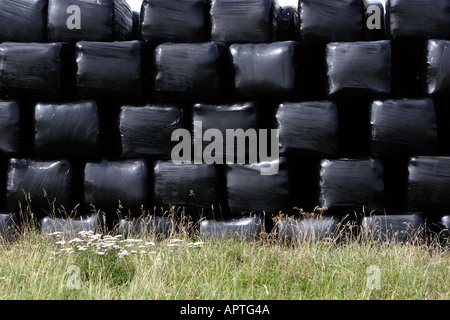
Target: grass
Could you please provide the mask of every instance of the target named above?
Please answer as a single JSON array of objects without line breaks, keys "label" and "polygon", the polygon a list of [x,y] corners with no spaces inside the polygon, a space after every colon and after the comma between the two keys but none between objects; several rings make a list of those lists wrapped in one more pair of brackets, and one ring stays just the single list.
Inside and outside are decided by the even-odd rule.
[{"label": "grass", "polygon": [[79,240],[67,239],[62,242],[62,234],[46,235],[30,229],[18,232],[15,241],[0,240],[0,299],[90,299],[115,299],[212,300],[226,300],[357,299],[419,299],[446,300],[450,299],[450,251],[436,240],[425,241],[418,238],[410,243],[393,243],[370,241],[351,234],[345,234],[344,242],[335,240],[283,242],[270,235],[249,241],[242,241],[231,238],[217,239],[202,238],[198,233],[186,232],[181,229],[165,238],[147,234],[137,239],[126,239],[120,235],[96,235],[85,233],[78,236]]}]

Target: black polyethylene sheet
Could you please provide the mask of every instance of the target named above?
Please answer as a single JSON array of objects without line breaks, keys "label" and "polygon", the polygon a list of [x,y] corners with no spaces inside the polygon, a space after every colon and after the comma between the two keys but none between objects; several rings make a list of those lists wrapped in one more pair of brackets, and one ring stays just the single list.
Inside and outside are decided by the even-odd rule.
[{"label": "black polyethylene sheet", "polygon": [[119,233],[129,235],[135,235],[150,234],[152,235],[169,234],[173,233],[177,231],[177,223],[173,218],[156,216],[152,216],[144,219],[140,218],[121,219],[119,225]]},{"label": "black polyethylene sheet", "polygon": [[46,40],[47,0],[2,0],[0,3],[0,43],[9,41],[16,42],[45,42]]},{"label": "black polyethylene sheet", "polygon": [[101,232],[102,228],[100,216],[96,214],[87,217],[71,218],[58,218],[44,217],[41,221],[41,233],[51,234],[56,232],[60,232],[63,237],[81,237],[80,232],[86,231],[85,232],[89,231],[95,233]]},{"label": "black polyethylene sheet", "polygon": [[277,227],[278,229],[278,233],[282,239],[290,241],[314,241],[323,239],[329,237],[331,238],[337,234],[339,219],[332,217],[296,218],[298,219],[288,217],[278,221]]},{"label": "black polyethylene sheet", "polygon": [[337,209],[341,208],[345,210],[353,208],[362,210],[363,205],[366,211],[376,209],[380,210],[384,208],[384,187],[383,176],[384,168],[379,160],[369,159],[365,160],[353,159],[339,159],[337,160],[322,160],[320,168],[320,188],[319,203],[321,207],[326,207],[330,209]]},{"label": "black polyethylene sheet", "polygon": [[210,238],[222,239],[230,237],[234,237],[242,240],[255,238],[260,235],[260,233],[265,231],[264,224],[264,220],[260,217],[257,216],[253,217],[229,220],[223,221],[205,220],[201,222],[200,227],[200,232],[202,236]]},{"label": "black polyethylene sheet", "polygon": [[417,213],[415,214],[387,215],[375,215],[368,217],[364,217],[361,226],[363,235],[369,240],[378,240],[399,242],[403,242],[412,239],[414,239],[424,232],[425,223],[422,214]]},{"label": "black polyethylene sheet", "polygon": [[428,95],[443,96],[450,96],[450,41],[440,40],[429,40],[426,44],[425,52],[426,58],[426,68],[425,72],[426,76],[426,92]]},{"label": "black polyethylene sheet", "polygon": [[404,99],[400,100],[393,100],[373,101],[371,109],[371,152],[373,156],[389,156],[402,155],[406,156],[421,155],[433,155],[437,150],[437,138],[436,117],[434,105],[431,99]]},{"label": "black polyethylene sheet", "polygon": [[206,0],[146,0],[143,4],[141,15],[141,29],[142,37],[147,41],[154,44],[159,44],[165,42],[192,43],[205,41],[210,38],[206,33],[205,19],[206,9]]},{"label": "black polyethylene sheet", "polygon": [[127,158],[146,156],[152,156],[165,159],[170,158],[172,149],[177,142],[172,142],[171,138],[173,131],[181,127],[181,122],[183,113],[181,108],[175,106],[161,105],[147,105],[145,106],[122,106],[119,119],[119,126],[121,138],[122,152],[122,157]]},{"label": "black polyethylene sheet", "polygon": [[5,236],[7,237],[12,234],[16,231],[17,224],[16,219],[16,215],[11,213],[12,214],[6,214],[0,213],[0,238],[1,238]]},{"label": "black polyethylene sheet", "polygon": [[408,208],[415,210],[446,210],[450,209],[450,157],[435,157],[420,156],[410,158],[408,169],[409,174],[408,183]]},{"label": "black polyethylene sheet", "polygon": [[211,21],[211,40],[226,43],[259,43],[270,42],[272,39],[272,0],[248,0],[244,1],[238,0],[211,0],[211,7],[210,11]]},{"label": "black polyethylene sheet", "polygon": [[235,44],[230,46],[230,50],[234,72],[234,84],[235,96],[239,99],[291,99],[295,97],[297,72],[296,53],[297,43],[293,41],[287,41],[283,42],[276,42],[268,44]]},{"label": "black polyethylene sheet", "polygon": [[398,38],[449,38],[450,36],[450,0],[390,0],[388,6],[389,10],[390,28],[391,37],[395,39]]},{"label": "black polyethylene sheet", "polygon": [[291,152],[326,156],[335,154],[337,152],[338,130],[338,113],[336,105],[332,102],[326,101],[318,101],[314,102],[284,103],[279,105],[276,115],[277,125],[279,130],[280,148],[280,153]]},{"label": "black polyethylene sheet", "polygon": [[385,96],[391,94],[391,46],[389,41],[372,41],[368,42],[334,42],[327,45],[326,53],[329,96],[344,98],[351,97],[372,97]]},{"label": "black polyethylene sheet", "polygon": [[39,157],[95,157],[100,149],[99,134],[99,118],[97,110],[97,104],[93,101],[78,101],[73,103],[56,104],[38,103],[35,107],[34,117],[35,129],[35,154]]},{"label": "black polyethylene sheet", "polygon": [[21,130],[20,111],[20,107],[16,101],[0,101],[0,151],[5,154],[16,154],[20,152],[21,144]]},{"label": "black polyethylene sheet", "polygon": [[[9,163],[8,170],[7,195],[7,206],[9,211],[16,211],[19,209],[18,202],[20,201],[23,209],[26,205],[25,194],[30,194],[31,200],[31,206],[34,213],[38,214],[44,212],[48,213],[51,209],[49,202],[55,201],[56,208],[59,208],[62,204],[69,214],[72,209],[72,174],[71,167],[68,161],[64,160],[58,161],[37,161],[25,159],[18,159],[12,158]],[[47,196],[48,197],[44,197],[44,189]]]},{"label": "black polyethylene sheet", "polygon": [[322,44],[330,42],[342,42],[362,40],[363,33],[362,10],[362,1],[358,0],[299,0],[300,27],[301,39],[307,43]]},{"label": "black polyethylene sheet", "polygon": [[112,213],[119,209],[119,200],[123,209],[121,214],[127,214],[129,209],[134,213],[139,213],[142,206],[144,209],[147,204],[147,195],[148,185],[147,166],[145,160],[110,161],[104,160],[99,163],[87,163],[85,167],[84,176],[84,202],[86,207],[92,204],[98,209],[103,210],[108,213]]},{"label": "black polyethylene sheet", "polygon": [[138,100],[142,98],[143,94],[143,70],[141,61],[143,52],[142,43],[138,41],[108,42],[95,42],[81,41],[76,44],[77,69],[77,82],[78,92],[85,98],[116,98],[130,100]]}]

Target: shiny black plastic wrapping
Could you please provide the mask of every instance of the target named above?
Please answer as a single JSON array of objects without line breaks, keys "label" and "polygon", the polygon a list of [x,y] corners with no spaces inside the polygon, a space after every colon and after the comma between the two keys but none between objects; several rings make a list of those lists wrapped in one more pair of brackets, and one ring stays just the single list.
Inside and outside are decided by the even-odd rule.
[{"label": "shiny black plastic wrapping", "polygon": [[16,233],[17,225],[17,219],[15,214],[13,213],[0,213],[0,239],[4,238],[9,239],[12,235]]},{"label": "shiny black plastic wrapping", "polygon": [[17,101],[4,101],[0,100],[0,152],[4,154],[18,154],[21,150],[21,130],[20,107]]},{"label": "shiny black plastic wrapping", "polygon": [[98,211],[99,208],[107,213],[115,213],[119,208],[119,201],[121,208],[121,214],[128,214],[129,210],[133,214],[141,214],[141,208],[146,209],[148,202],[148,182],[147,165],[144,160],[136,159],[138,160],[110,161],[104,160],[99,163],[87,163],[85,167],[84,176],[84,204],[87,209],[92,203]]},{"label": "shiny black plastic wrapping", "polygon": [[244,1],[230,0],[211,0],[211,7],[210,11],[211,21],[211,40],[230,44],[233,43],[264,43],[272,41],[272,20],[273,0],[248,0]]},{"label": "shiny black plastic wrapping", "polygon": [[258,216],[253,216],[255,217],[251,217],[229,220],[222,221],[210,220],[205,220],[201,222],[200,227],[200,232],[203,237],[219,239],[222,239],[230,237],[234,237],[241,240],[246,240],[253,239],[257,237],[263,232],[265,232],[264,219]]},{"label": "shiny black plastic wrapping", "polygon": [[34,118],[35,130],[34,141],[35,155],[40,158],[77,157],[96,157],[100,148],[99,131],[99,118],[97,110],[97,104],[93,101],[78,101],[69,103],[59,104],[40,103],[36,104],[34,112]]},{"label": "shiny black plastic wrapping", "polygon": [[2,62],[0,66],[0,95],[10,97],[33,97],[47,99],[58,99],[66,94],[69,84],[73,84],[74,77],[72,65],[73,57],[72,53],[68,46],[61,43],[21,43],[5,42],[0,45],[0,59]]},{"label": "shiny black plastic wrapping", "polygon": [[297,41],[300,39],[299,30],[299,16],[297,6],[287,6],[281,5],[276,1],[274,1],[273,20],[273,36],[274,40],[279,41],[287,41],[292,40]]},{"label": "shiny black plastic wrapping", "polygon": [[450,41],[442,40],[428,40],[425,45],[426,65],[425,69],[426,87],[426,92],[428,95],[439,96],[450,96]]},{"label": "shiny black plastic wrapping", "polygon": [[121,139],[121,154],[123,158],[129,158],[145,156],[149,156],[161,159],[170,159],[173,146],[178,142],[172,142],[171,137],[174,130],[181,128],[183,112],[181,108],[177,106],[163,105],[147,105],[143,106],[122,106],[119,118],[119,127]]},{"label": "shiny black plastic wrapping", "polygon": [[430,99],[404,99],[400,100],[391,100],[373,101],[371,109],[371,155],[379,157],[404,155],[402,156],[425,155],[432,155],[437,152],[438,140],[434,102]]},{"label": "shiny black plastic wrapping", "polygon": [[410,158],[408,168],[408,200],[407,204],[409,208],[413,210],[436,211],[450,210],[450,157],[441,157],[419,156]]},{"label": "shiny black plastic wrapping", "polygon": [[278,221],[277,228],[278,233],[281,239],[288,241],[304,241],[308,242],[320,240],[329,237],[331,238],[337,235],[340,220],[336,217],[332,217],[320,216],[322,217],[304,218],[297,218],[287,217]]},{"label": "shiny black plastic wrapping", "polygon": [[114,0],[114,40],[119,41],[127,41],[137,39],[134,29],[137,27],[135,25],[136,21],[133,12],[130,6],[126,0]]},{"label": "shiny black plastic wrapping", "polygon": [[450,37],[450,0],[390,0],[388,5],[390,24],[390,36],[395,39],[400,38],[435,38],[440,39]]},{"label": "shiny black plastic wrapping", "polygon": [[48,213],[51,209],[50,202],[55,201],[55,208],[64,207],[68,213],[73,209],[72,196],[72,170],[69,162],[65,160],[55,161],[38,161],[26,159],[18,159],[14,158],[9,161],[7,175],[7,207],[9,211],[18,211],[19,207],[18,202],[20,202],[23,208],[27,205],[25,193],[30,195],[31,201],[31,207],[34,213],[38,215],[44,213]]},{"label": "shiny black plastic wrapping", "polygon": [[279,105],[276,114],[277,128],[279,129],[280,149],[280,154],[291,153],[310,155],[329,156],[333,155],[337,152],[338,134],[338,112],[335,103],[328,101],[315,101],[313,102],[288,102]]},{"label": "shiny black plastic wrapping", "polygon": [[296,97],[297,74],[298,70],[297,63],[298,44],[293,41],[285,41],[266,44],[235,44],[230,46],[230,50],[234,74],[234,94],[237,99],[281,99],[290,100]]},{"label": "shiny black plastic wrapping", "polygon": [[178,224],[175,219],[163,216],[152,216],[147,218],[133,218],[121,219],[119,223],[119,233],[126,235],[157,235],[157,236],[165,234],[168,235],[172,234],[177,231]]},{"label": "shiny black plastic wrapping", "polygon": [[448,244],[448,242],[450,238],[450,215],[446,215],[442,217],[439,223],[440,231],[439,229],[440,235]]},{"label": "shiny black plastic wrapping", "polygon": [[362,97],[383,97],[391,94],[391,45],[389,41],[365,41],[361,42],[336,42],[328,44],[326,50],[326,59],[328,68],[327,72],[328,80],[328,94],[333,97],[345,98]]},{"label": "shiny black plastic wrapping", "polygon": [[179,210],[179,206],[202,211],[206,215],[211,212],[211,206],[217,207],[218,200],[216,193],[217,188],[216,169],[214,165],[200,164],[176,164],[171,161],[157,161],[154,166],[155,196],[156,207],[161,206],[166,210],[170,206],[176,206],[175,210]]},{"label": "shiny black plastic wrapping", "polygon": [[16,42],[46,42],[47,0],[2,0],[0,3],[0,43],[9,41]]},{"label": "shiny black plastic wrapping", "polygon": [[320,165],[319,198],[319,205],[334,211],[341,211],[348,214],[348,209],[362,210],[364,205],[365,212],[370,212],[370,210],[384,210],[384,183],[383,179],[384,169],[382,164],[379,160],[373,159],[338,159],[336,160],[322,160]]},{"label": "shiny black plastic wrapping", "polygon": [[269,166],[269,162],[263,162],[256,164],[249,165],[233,164],[228,164],[226,171],[226,191],[230,213],[235,216],[250,213],[248,212],[257,213],[277,214],[282,210],[289,210],[290,199],[289,196],[289,179],[286,159],[281,158],[273,161],[278,163],[278,173],[271,175],[261,175],[261,168]]},{"label": "shiny black plastic wrapping", "polygon": [[[234,130],[241,129],[245,132],[249,129],[253,129],[258,130],[258,115],[256,107],[254,103],[247,102],[243,103],[220,105],[195,104],[193,108],[193,123],[200,120],[202,127],[201,133],[198,126],[193,127],[194,138],[196,136],[203,136],[206,130],[211,129],[217,129],[222,133],[224,146],[222,152],[225,161],[227,156],[231,158],[231,154],[234,154],[234,158],[242,157],[248,154],[249,148],[248,144],[246,144],[245,150],[234,150],[233,153],[228,154],[226,146],[226,130],[230,129]],[[200,157],[205,149],[211,142],[205,141],[204,140],[202,149],[194,149],[194,156]]]},{"label": "shiny black plastic wrapping", "polygon": [[209,39],[208,31],[206,27],[207,15],[207,4],[205,0],[144,0],[141,13],[141,32],[143,39],[153,44],[159,44],[165,42],[190,43],[203,42]]},{"label": "shiny black plastic wrapping", "polygon": [[362,1],[358,0],[299,0],[300,31],[302,40],[307,43],[318,44],[325,44],[329,42],[346,42],[362,40],[363,34],[362,9]]},{"label": "shiny black plastic wrapping", "polygon": [[385,215],[374,215],[362,218],[361,231],[364,239],[371,240],[376,240],[396,242],[404,242],[416,238],[424,233],[425,223],[424,218],[422,213],[406,213],[408,214]]},{"label": "shiny black plastic wrapping", "polygon": [[224,76],[226,69],[226,48],[223,44],[215,43],[182,44],[167,43],[156,46],[155,53],[155,95],[158,100],[192,102],[215,101],[222,97],[226,86]]},{"label": "shiny black plastic wrapping", "polygon": [[87,232],[100,233],[102,230],[102,225],[100,215],[95,214],[88,216],[84,217],[70,218],[59,218],[45,217],[40,221],[41,225],[41,232],[46,234],[50,234],[58,232],[61,238],[72,238],[76,237],[81,238],[80,232]]},{"label": "shiny black plastic wrapping", "polygon": [[145,80],[145,69],[142,63],[144,52],[143,43],[138,41],[108,42],[95,42],[81,41],[76,44],[77,74],[77,86],[79,94],[85,98],[115,98],[134,101],[142,99],[144,90]]}]

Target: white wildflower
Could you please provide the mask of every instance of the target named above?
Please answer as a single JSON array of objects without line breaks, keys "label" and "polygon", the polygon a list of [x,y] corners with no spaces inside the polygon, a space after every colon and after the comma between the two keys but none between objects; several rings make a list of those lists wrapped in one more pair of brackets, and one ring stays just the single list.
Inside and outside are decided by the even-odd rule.
[{"label": "white wildflower", "polygon": [[153,242],[147,242],[146,241],[145,246],[155,246],[155,243]]},{"label": "white wildflower", "polygon": [[178,239],[172,239],[171,238],[170,243],[175,243],[182,242],[182,240]]},{"label": "white wildflower", "polygon": [[55,242],[55,244],[59,244],[63,245],[67,243],[65,240],[63,240]]}]

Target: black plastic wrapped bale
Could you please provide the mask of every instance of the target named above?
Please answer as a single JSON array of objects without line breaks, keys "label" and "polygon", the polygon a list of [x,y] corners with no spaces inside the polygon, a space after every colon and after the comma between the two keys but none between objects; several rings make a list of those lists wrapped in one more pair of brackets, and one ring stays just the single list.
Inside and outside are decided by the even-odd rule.
[{"label": "black plastic wrapped bale", "polygon": [[144,0],[141,13],[141,33],[143,38],[150,43],[155,44],[159,44],[165,42],[189,43],[203,42],[209,40],[209,34],[207,34],[206,23],[207,4],[205,0]]},{"label": "black plastic wrapped bale", "polygon": [[226,63],[226,47],[222,44],[212,43],[184,44],[164,43],[155,48],[155,95],[157,99],[170,101],[197,102],[217,100],[223,95],[226,85],[224,78]]},{"label": "black plastic wrapped bale", "polygon": [[178,226],[177,222],[172,218],[167,217],[163,216],[151,216],[147,218],[137,218],[121,219],[119,225],[119,233],[126,235],[158,235],[168,235],[176,233]]},{"label": "black plastic wrapped bale", "polygon": [[362,221],[361,228],[363,239],[379,241],[405,242],[411,240],[417,239],[417,237],[423,235],[425,228],[425,222],[422,213],[414,213],[412,214],[386,215],[373,215],[368,217],[364,217]]},{"label": "black plastic wrapped bale", "polygon": [[77,86],[79,94],[85,98],[116,98],[126,100],[138,100],[142,99],[144,90],[144,81],[145,73],[142,62],[144,50],[143,43],[136,41],[110,42],[95,42],[81,41],[76,44],[77,67]]},{"label": "black plastic wrapped bale", "polygon": [[[279,160],[269,161],[250,165],[228,164],[226,171],[226,189],[228,200],[228,206],[231,214],[238,215],[250,213],[258,213],[277,214],[281,211],[290,210],[289,205],[290,201],[289,194],[289,183],[287,165],[287,161],[282,158]],[[278,172],[273,171],[274,174],[263,174],[262,169],[269,169],[269,165],[272,170],[276,168]]]},{"label": "black plastic wrapped bale", "polygon": [[157,161],[154,166],[155,199],[157,207],[161,206],[165,209],[170,209],[169,206],[175,206],[176,211],[179,207],[183,207],[189,210],[188,214],[193,210],[199,210],[196,212],[205,215],[209,215],[213,207],[218,208],[217,203],[218,203],[216,190],[217,186],[216,169],[214,165],[200,164],[176,164],[171,161]]},{"label": "black plastic wrapped bale", "polygon": [[93,158],[98,157],[100,148],[99,131],[99,119],[96,102],[92,101],[78,101],[73,103],[56,104],[40,103],[36,104],[34,112],[35,130],[34,148],[36,156],[42,158],[74,157]]},{"label": "black plastic wrapped bale", "polygon": [[205,237],[209,238],[222,239],[232,237],[236,238],[240,240],[245,240],[257,238],[262,232],[265,232],[264,219],[258,216],[252,217],[228,220],[223,221],[207,220],[202,221],[200,225],[200,234]]},{"label": "black plastic wrapped bale", "polygon": [[390,31],[390,36],[395,39],[400,38],[436,38],[440,39],[450,37],[450,0],[389,0],[388,9],[389,7]]},{"label": "black plastic wrapped bale", "polygon": [[[204,137],[205,132],[210,129],[219,130],[224,139],[221,152],[216,149],[209,154],[219,157],[218,152],[224,156],[215,163],[224,163],[227,158],[234,162],[238,159],[244,160],[241,163],[249,163],[248,155],[250,148],[250,143],[254,143],[257,147],[257,134],[252,137],[256,140],[252,141],[249,136],[249,142],[245,142],[244,149],[240,149],[233,145],[233,151],[229,153],[225,141],[231,142],[231,139],[227,139],[227,130],[231,130],[236,133],[233,137],[242,129],[245,132],[250,129],[258,130],[258,115],[256,107],[254,103],[246,102],[247,103],[220,105],[195,104],[193,108],[193,131],[194,135],[193,142],[195,146],[197,137]],[[194,147],[194,156],[197,159],[202,159],[203,154],[207,149],[211,142],[203,141],[203,143],[197,143],[198,146],[202,145],[202,149]],[[195,123],[200,123],[200,126],[196,126]]]},{"label": "black plastic wrapped bale", "polygon": [[303,218],[297,218],[287,217],[278,221],[277,228],[278,234],[280,238],[286,241],[303,241],[308,242],[337,237],[338,233],[340,220],[335,217],[319,216],[321,217]]},{"label": "black plastic wrapped bale", "polygon": [[147,165],[145,161],[140,159],[136,160],[112,161],[103,160],[99,163],[87,163],[85,167],[84,176],[84,202],[86,209],[92,204],[97,209],[102,210],[108,214],[113,213],[120,209],[122,214],[138,214],[142,213],[142,209],[145,210],[148,203],[148,182]]},{"label": "black plastic wrapped bale", "polygon": [[436,211],[450,210],[450,157],[439,157],[420,156],[410,158],[408,169],[409,176],[408,181],[408,208],[413,210]]},{"label": "black plastic wrapped bale", "polygon": [[371,109],[371,154],[376,157],[395,156],[432,155],[436,153],[438,145],[438,138],[436,122],[436,117],[434,105],[432,99],[403,99],[401,100],[393,100],[373,101]]},{"label": "black plastic wrapped bale", "polygon": [[338,113],[336,105],[332,102],[328,101],[316,101],[312,102],[284,103],[279,105],[276,115],[277,126],[279,131],[280,149],[280,154],[293,153],[308,155],[332,156],[337,152],[338,132]]},{"label": "black plastic wrapped bale", "polygon": [[45,42],[46,36],[47,0],[2,0],[0,3],[0,43],[8,41],[19,42]]},{"label": "black plastic wrapped bale", "polygon": [[426,91],[427,95],[440,96],[450,96],[450,41],[440,40],[428,40],[425,45],[426,65],[425,69]]},{"label": "black plastic wrapped bale", "polygon": [[67,46],[61,43],[21,43],[5,42],[0,45],[0,61],[2,61],[0,68],[0,95],[10,97],[35,97],[47,99],[59,99],[67,93],[68,85],[74,83],[74,78],[73,69],[71,64],[73,59],[71,49]]},{"label": "black plastic wrapped bale", "polygon": [[15,214],[11,213],[0,213],[0,239],[8,239],[16,233],[17,229],[17,219]]},{"label": "black plastic wrapped bale", "polygon": [[273,21],[273,36],[275,41],[286,41],[291,40],[298,41],[300,36],[299,35],[299,16],[298,12],[297,5],[293,6],[281,4],[274,0]]},{"label": "black plastic wrapped bale", "polygon": [[342,98],[365,97],[385,97],[391,93],[391,45],[389,41],[369,41],[365,42],[351,42],[329,43],[326,49],[326,53],[328,84],[328,92],[330,96]]},{"label": "black plastic wrapped bale", "polygon": [[84,217],[72,218],[58,218],[44,217],[41,221],[41,232],[47,234],[54,234],[59,233],[61,238],[70,238],[81,237],[79,232],[85,232],[100,233],[102,230],[101,216],[97,214],[94,214],[89,216]]},{"label": "black plastic wrapped bale", "polygon": [[62,205],[69,214],[74,206],[72,199],[72,170],[69,162],[65,160],[55,161],[37,161],[26,159],[16,159],[14,158],[9,161],[7,183],[7,206],[9,211],[19,211],[19,201],[23,210],[27,205],[25,193],[30,195],[32,209],[34,214],[39,215],[51,212],[51,204],[54,200],[55,209],[60,209]]},{"label": "black plastic wrapped bale", "polygon": [[322,160],[320,165],[319,200],[320,207],[327,207],[331,213],[333,211],[350,214],[354,210],[362,210],[364,206],[365,213],[373,210],[382,210],[384,207],[384,185],[383,176],[384,170],[383,166],[379,160],[371,159],[338,159],[336,160]]},{"label": "black plastic wrapped bale", "polygon": [[446,215],[446,216],[441,217],[441,220],[439,224],[441,229],[439,232],[440,232],[440,236],[448,241],[450,241],[450,215]]},{"label": "black plastic wrapped bale", "polygon": [[122,106],[119,118],[119,125],[122,149],[121,153],[123,158],[129,158],[145,156],[155,157],[161,159],[169,159],[171,156],[171,152],[176,143],[171,141],[171,137],[174,130],[181,128],[183,112],[181,108],[176,106],[162,105],[146,105],[144,106]]},{"label": "black plastic wrapped bale", "polygon": [[297,43],[293,41],[285,41],[266,44],[234,44],[230,46],[230,50],[234,74],[234,93],[237,99],[247,100],[250,99],[278,99],[291,100],[296,97],[297,77]]},{"label": "black plastic wrapped bale", "polygon": [[0,101],[0,149],[1,153],[8,155],[12,155],[17,154],[21,151],[21,114],[19,104],[15,101]]},{"label": "black plastic wrapped bale", "polygon": [[[120,28],[120,34],[124,34],[123,28],[126,28],[124,16],[127,6],[126,1],[103,0],[99,1],[95,0],[48,0],[48,21],[47,23],[48,37],[49,42],[66,42],[89,41],[104,41],[123,40],[117,39],[114,35],[114,29],[115,25],[114,21],[116,17],[115,11],[117,11],[118,25]],[[131,9],[128,7],[129,32],[132,33],[132,16]]]},{"label": "black plastic wrapped bale", "polygon": [[307,43],[318,44],[325,44],[329,42],[346,42],[362,40],[363,35],[362,6],[362,1],[358,0],[299,0],[300,30],[302,40]]},{"label": "black plastic wrapped bale", "polygon": [[210,11],[211,21],[211,40],[230,44],[233,43],[266,43],[272,41],[272,12],[273,4],[272,0],[248,0],[244,1],[238,0],[211,0],[211,7]]}]

